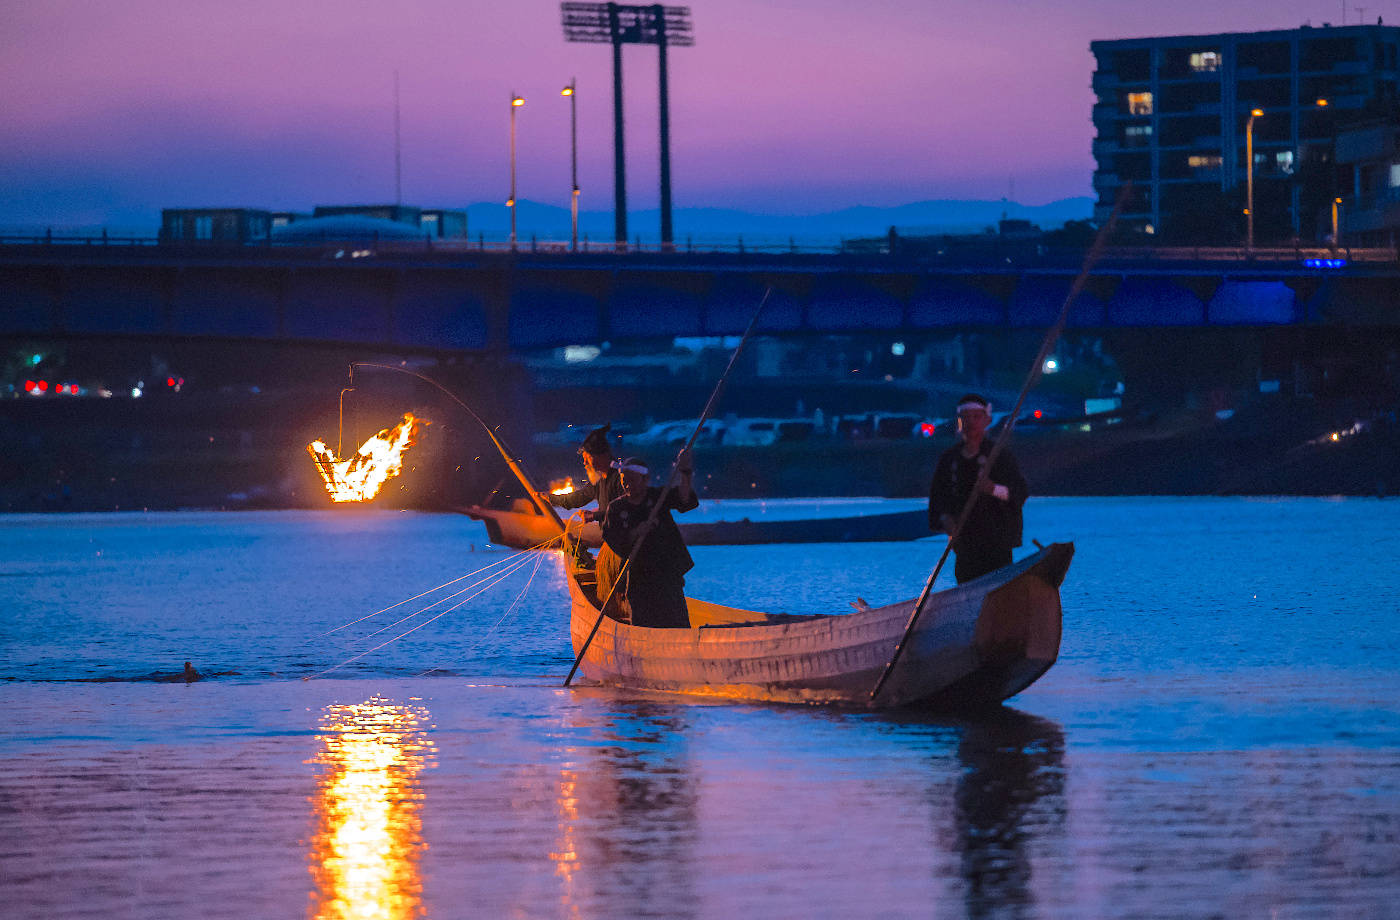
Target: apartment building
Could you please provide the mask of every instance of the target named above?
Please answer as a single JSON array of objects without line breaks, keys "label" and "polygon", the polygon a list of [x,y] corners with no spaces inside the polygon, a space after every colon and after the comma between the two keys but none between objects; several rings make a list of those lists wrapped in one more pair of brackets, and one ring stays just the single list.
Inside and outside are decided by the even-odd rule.
[{"label": "apartment building", "polygon": [[[1097,63],[1093,76],[1096,218],[1106,219],[1120,195],[1125,195],[1119,226],[1173,244],[1243,242],[1252,184],[1254,242],[1260,245],[1319,241],[1330,235],[1330,207],[1343,190],[1336,163],[1337,132],[1349,124],[1393,110],[1397,99],[1399,28],[1378,22],[1374,25],[1308,26],[1290,30],[1096,41],[1090,44]],[[1252,167],[1247,163],[1246,146],[1252,146]]]}]

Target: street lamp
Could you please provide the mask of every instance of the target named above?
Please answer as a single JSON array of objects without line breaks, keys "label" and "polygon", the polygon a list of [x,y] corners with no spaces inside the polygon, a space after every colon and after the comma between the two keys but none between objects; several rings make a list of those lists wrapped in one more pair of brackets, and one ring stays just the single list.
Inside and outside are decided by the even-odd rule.
[{"label": "street lamp", "polygon": [[517,233],[516,216],[516,109],[524,104],[523,98],[512,93],[511,105],[509,142],[510,158],[510,194],[506,205],[510,210],[510,233],[509,240],[512,251],[516,248]]},{"label": "street lamp", "polygon": [[1338,197],[1334,197],[1331,206],[1332,242],[1332,247],[1335,251],[1339,244],[1339,206],[1342,202],[1342,198]]},{"label": "street lamp", "polygon": [[1263,109],[1255,109],[1251,110],[1246,126],[1246,148],[1247,202],[1246,210],[1247,222],[1247,232],[1246,251],[1252,250],[1254,241],[1253,175],[1253,150],[1252,129],[1255,118],[1264,115]]},{"label": "street lamp", "polygon": [[572,183],[571,206],[571,249],[577,252],[578,244],[578,207],[580,194],[577,171],[577,139],[576,116],[576,78],[572,78],[570,83],[561,90],[561,95],[569,98],[571,118],[571,171]]}]

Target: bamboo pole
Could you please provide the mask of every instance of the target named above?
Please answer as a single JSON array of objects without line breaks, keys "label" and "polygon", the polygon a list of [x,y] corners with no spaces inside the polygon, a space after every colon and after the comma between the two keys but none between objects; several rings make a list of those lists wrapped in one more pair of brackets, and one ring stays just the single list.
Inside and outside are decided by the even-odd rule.
[{"label": "bamboo pole", "polygon": [[606,609],[641,546],[654,527],[659,513],[673,488],[681,459],[689,452],[717,403],[729,376],[751,334],[755,329],[760,315],[772,292],[771,285],[766,290],[752,318],[706,404],[695,429],[672,463],[670,473],[663,489],[642,527],[640,536],[634,543],[606,598],[599,604],[599,612],[562,685],[568,688],[601,624]]},{"label": "bamboo pole", "polygon": [[469,406],[453,393],[434,380],[426,376],[404,368],[367,362],[354,362],[350,365],[353,372],[354,367],[367,367],[399,372],[415,377],[435,387],[449,397],[468,413],[485,431],[502,456],[510,470],[514,473],[525,489],[533,504],[556,524],[562,533],[566,533],[565,525],[552,505],[538,497],[539,492],[524,469],[520,459],[514,455],[494,430]]},{"label": "bamboo pole", "polygon": [[903,633],[868,698],[875,700],[890,676],[916,626],[925,604],[959,534],[965,525],[994,464],[1005,444],[1009,439],[1025,398],[1043,373],[1043,365],[1064,329],[1072,304],[1081,292],[1092,268],[1100,256],[1124,203],[1129,186],[1125,186],[1118,199],[1108,221],[1101,227],[1067,296],[1055,322],[1047,332],[1006,423],[994,442],[985,464],[981,465],[977,479],[932,573],[928,578],[914,605]]}]

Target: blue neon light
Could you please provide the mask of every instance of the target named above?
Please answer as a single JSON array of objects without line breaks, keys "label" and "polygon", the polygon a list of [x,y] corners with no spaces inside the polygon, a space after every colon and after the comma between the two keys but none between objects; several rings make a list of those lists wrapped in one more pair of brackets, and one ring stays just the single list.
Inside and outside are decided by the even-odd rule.
[{"label": "blue neon light", "polygon": [[1338,258],[1308,258],[1303,261],[1304,266],[1310,268],[1341,268],[1347,266],[1347,260]]}]

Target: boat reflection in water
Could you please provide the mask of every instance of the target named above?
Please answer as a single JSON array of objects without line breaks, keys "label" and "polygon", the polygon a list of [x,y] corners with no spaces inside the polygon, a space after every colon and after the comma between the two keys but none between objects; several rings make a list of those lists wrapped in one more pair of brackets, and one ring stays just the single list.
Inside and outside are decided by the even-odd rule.
[{"label": "boat reflection in water", "polygon": [[549,855],[561,884],[562,917],[643,916],[692,917],[699,908],[695,885],[698,858],[694,851],[698,830],[699,777],[689,760],[687,740],[694,730],[685,717],[685,707],[621,698],[606,717],[570,714],[571,728],[593,730],[588,745],[565,747],[556,794],[557,838]]},{"label": "boat reflection in water", "polygon": [[[1002,706],[965,717],[905,710],[882,713],[786,710],[781,715],[811,723],[792,736],[780,720],[763,744],[738,751],[716,745],[717,727],[761,716],[733,708],[613,696],[606,712],[580,706],[565,718],[569,736],[585,741],[567,746],[555,777],[555,836],[550,847],[564,917],[661,916],[680,918],[742,915],[746,904],[804,905],[804,910],[773,909],[776,915],[905,916],[912,896],[936,915],[1029,917],[1063,905],[1054,876],[1070,810],[1065,791],[1065,734],[1057,723]],[[800,751],[854,736],[865,740],[841,749],[863,752],[807,770]],[[846,869],[854,849],[882,848],[886,859],[860,863],[861,880],[854,883]]]},{"label": "boat reflection in water", "polygon": [[422,916],[423,900],[420,860],[426,846],[422,837],[422,794],[418,775],[430,764],[434,749],[426,734],[429,713],[420,707],[399,706],[377,697],[360,704],[326,706],[321,718],[318,755],[312,762],[319,766],[315,804],[316,828],[310,850],[310,867],[315,883],[313,917],[339,920],[374,917],[389,920]]},{"label": "boat reflection in water", "polygon": [[955,815],[967,918],[1033,915],[1040,899],[1033,883],[1035,852],[1046,853],[1049,838],[1063,837],[1068,810],[1064,792],[1064,735],[1058,723],[1004,707],[968,722],[962,729],[957,756],[963,770],[955,791]]}]

